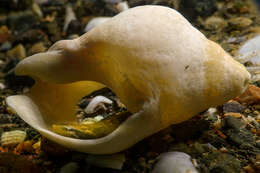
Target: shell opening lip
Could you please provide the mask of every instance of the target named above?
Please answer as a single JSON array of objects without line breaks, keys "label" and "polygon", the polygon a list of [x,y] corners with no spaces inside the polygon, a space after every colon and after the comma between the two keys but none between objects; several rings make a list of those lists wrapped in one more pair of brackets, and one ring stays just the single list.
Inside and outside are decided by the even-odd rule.
[{"label": "shell opening lip", "polygon": [[[79,102],[83,97],[91,95],[94,92],[107,86],[93,81],[77,81],[70,83],[61,83],[47,82],[34,77],[32,77],[36,83],[32,87],[29,92],[23,95],[19,95],[22,101],[15,101],[12,96],[6,99],[7,103],[11,108],[15,112],[26,122],[40,132],[44,134],[49,131],[54,132],[56,135],[71,139],[83,140],[100,139],[107,136],[120,127],[131,115],[126,116],[123,121],[117,122],[116,126],[111,127],[114,130],[110,130],[103,135],[99,135],[96,137],[86,137],[79,131],[80,123],[77,123],[76,113],[77,109],[76,109]],[[66,136],[66,130],[69,132],[74,132],[81,137],[70,136]],[[109,121],[104,121],[103,125],[107,130],[111,126]],[[55,131],[53,127],[55,125],[56,127],[60,127],[64,130]],[[63,123],[63,119],[58,115],[65,115],[64,118],[68,120]],[[40,128],[36,127],[38,123],[43,124],[44,127]],[[119,112],[115,112],[115,114],[109,115],[112,117]],[[74,126],[76,122],[79,127]]]}]

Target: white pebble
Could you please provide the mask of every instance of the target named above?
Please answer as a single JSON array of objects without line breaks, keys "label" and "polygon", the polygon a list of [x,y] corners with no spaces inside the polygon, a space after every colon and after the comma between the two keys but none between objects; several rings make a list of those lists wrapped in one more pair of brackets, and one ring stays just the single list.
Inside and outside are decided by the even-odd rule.
[{"label": "white pebble", "polygon": [[260,35],[257,36],[249,40],[244,44],[242,46],[239,50],[239,52],[238,52],[240,56],[239,55],[238,59],[243,62],[249,61],[255,65],[260,65],[260,52],[256,50],[260,50]]},{"label": "white pebble", "polygon": [[0,83],[0,90],[2,90],[6,88],[6,86],[2,83]]},{"label": "white pebble", "polygon": [[191,160],[191,158],[188,154],[181,152],[168,152],[160,155],[158,158],[159,159],[154,168],[152,172],[153,173],[198,173],[198,172],[193,164]]},{"label": "white pebble", "polygon": [[119,2],[116,6],[116,10],[117,8],[118,12],[122,12],[129,9],[129,7],[127,1],[123,1],[125,2]]}]

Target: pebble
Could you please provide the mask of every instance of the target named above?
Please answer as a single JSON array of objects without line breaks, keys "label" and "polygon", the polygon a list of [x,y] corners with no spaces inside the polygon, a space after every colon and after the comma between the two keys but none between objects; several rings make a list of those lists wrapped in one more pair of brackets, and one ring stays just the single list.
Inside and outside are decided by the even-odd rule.
[{"label": "pebble", "polygon": [[230,129],[225,132],[225,133],[228,137],[229,140],[233,143],[239,146],[243,144],[244,145],[249,145],[249,146],[253,144],[254,140],[254,135],[249,131],[245,129],[238,131],[231,129]]},{"label": "pebble", "polygon": [[[1,67],[5,65],[5,62],[4,61],[0,59],[0,67]],[[1,53],[0,56],[1,58]]]},{"label": "pebble", "polygon": [[230,113],[225,113],[224,116],[231,116],[237,118],[241,118],[243,115],[239,113],[229,112]]},{"label": "pebble", "polygon": [[0,47],[0,51],[6,51],[12,48],[12,46],[11,42],[7,41],[3,43]]},{"label": "pebble", "polygon": [[127,1],[123,1],[125,2],[119,2],[116,6],[116,10],[117,8],[118,12],[122,12],[129,9],[129,7]]},{"label": "pebble", "polygon": [[39,42],[45,39],[45,37],[47,37],[45,33],[41,30],[37,29],[31,29],[27,31],[19,34],[17,36],[15,39],[15,42],[32,43]]},{"label": "pebble", "polygon": [[76,16],[71,6],[72,5],[67,5],[66,8],[65,20],[64,23],[63,32],[67,32],[68,27],[71,21],[73,20],[77,20],[76,17]]},{"label": "pebble", "polygon": [[217,9],[217,5],[216,0],[182,0],[180,1],[179,10],[184,16],[192,21],[196,19],[199,16],[205,17],[206,16],[211,16]]},{"label": "pebble", "polygon": [[25,131],[17,130],[12,130],[14,131],[4,132],[3,131],[1,138],[1,142],[2,146],[14,146],[18,144],[23,142],[26,139],[27,135]]},{"label": "pebble", "polygon": [[117,4],[115,3],[120,3],[122,1],[120,0],[103,0],[104,2],[108,3]]},{"label": "pebble", "polygon": [[238,131],[240,130],[243,125],[242,121],[241,120],[236,118],[232,116],[226,116],[223,120],[224,125],[222,126],[225,128],[229,128],[234,129]]},{"label": "pebble", "polygon": [[260,140],[257,140],[256,143],[256,147],[260,148]]},{"label": "pebble", "polygon": [[254,85],[249,85],[245,92],[234,100],[238,101],[240,103],[245,103],[249,105],[253,104],[258,103],[260,102],[260,88]]},{"label": "pebble", "polygon": [[220,30],[226,27],[227,26],[227,22],[222,18],[214,16],[210,16],[212,17],[208,17],[206,20],[204,25],[206,29],[213,30]]},{"label": "pebble", "polygon": [[93,165],[105,168],[110,168],[120,170],[122,169],[123,165],[126,160],[125,155],[121,153],[117,153],[119,154],[105,155],[88,155],[86,159],[86,162]]},{"label": "pebble", "polygon": [[22,32],[26,31],[33,27],[37,25],[38,21],[37,16],[30,10],[25,11],[12,13],[9,15],[8,16],[7,20],[9,25],[11,29],[11,30],[15,31]]},{"label": "pebble", "polygon": [[23,45],[22,44],[18,44],[17,46],[7,52],[7,56],[11,58],[17,58],[21,60],[22,59],[26,57],[26,51]]},{"label": "pebble", "polygon": [[28,54],[32,55],[37,53],[44,52],[47,50],[47,49],[43,42],[39,42],[35,44],[29,49]]},{"label": "pebble", "polygon": [[40,18],[44,17],[43,16],[43,14],[39,5],[37,4],[39,3],[34,2],[32,6],[32,11]]},{"label": "pebble", "polygon": [[68,26],[66,33],[67,35],[76,34],[80,34],[82,31],[81,23],[77,20],[71,20]]},{"label": "pebble", "polygon": [[245,17],[237,17],[235,18],[231,18],[229,21],[230,24],[235,27],[240,28],[244,28],[249,26],[254,22],[250,19]]},{"label": "pebble", "polygon": [[6,88],[6,86],[2,83],[0,83],[0,90],[2,90]]},{"label": "pebble", "polygon": [[40,5],[41,5],[45,4],[49,2],[49,0],[35,0],[36,3]]},{"label": "pebble", "polygon": [[202,170],[201,172],[220,173],[236,173],[240,172],[241,168],[241,164],[240,161],[230,154],[226,153],[223,153],[218,151],[214,151],[214,152],[207,154],[206,153],[202,159],[201,157],[201,164],[200,166],[206,167],[207,172]]},{"label": "pebble", "polygon": [[223,112],[226,113],[232,112],[235,113],[239,113],[243,112],[246,108],[246,106],[244,106],[239,103],[235,101],[232,101],[228,102],[223,105]]},{"label": "pebble", "polygon": [[53,36],[50,38],[52,42],[53,41],[54,42],[61,39],[61,31],[56,21],[52,21],[54,22],[47,23],[46,26],[49,34]]},{"label": "pebble", "polygon": [[257,110],[253,111],[254,116],[255,115],[259,115],[259,111],[255,111]]},{"label": "pebble", "polygon": [[[246,41],[241,47],[238,52],[239,54],[238,59],[239,57],[239,61],[243,62],[247,62],[248,61],[253,65],[259,65],[260,63],[260,54],[258,52],[254,53],[252,53],[260,49],[260,36],[258,35]],[[250,53],[252,56],[250,57]],[[248,55],[250,58],[248,59]]]},{"label": "pebble", "polygon": [[79,164],[75,162],[71,162],[69,163],[68,163],[61,168],[59,172],[60,173],[77,173],[79,169]]},{"label": "pebble", "polygon": [[158,161],[155,165],[153,170],[152,173],[198,173],[198,172],[193,164],[191,160],[191,158],[188,154],[181,152],[168,152],[162,154],[158,157]]},{"label": "pebble", "polygon": [[9,39],[13,36],[12,35],[8,29],[7,26],[4,25],[0,27],[0,43],[3,43],[9,40],[11,40]]},{"label": "pebble", "polygon": [[69,35],[68,38],[69,39],[75,39],[79,37],[79,35],[77,34],[71,34],[73,35]]},{"label": "pebble", "polygon": [[248,173],[256,173],[254,169],[254,167],[253,169],[251,165],[248,165],[242,168]]}]

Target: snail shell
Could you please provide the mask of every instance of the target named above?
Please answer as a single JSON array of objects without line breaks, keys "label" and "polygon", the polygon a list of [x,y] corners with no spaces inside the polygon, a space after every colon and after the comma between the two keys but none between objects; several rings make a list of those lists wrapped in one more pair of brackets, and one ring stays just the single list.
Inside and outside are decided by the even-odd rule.
[{"label": "snail shell", "polygon": [[[8,97],[7,103],[20,117],[46,137],[60,144],[79,151],[97,154],[103,154],[119,152],[133,145],[144,138],[172,124],[183,122],[210,107],[222,104],[243,92],[248,84],[250,76],[242,64],[237,62],[217,44],[209,40],[189,23],[181,14],[170,8],[159,6],[139,6],[125,11],[112,18],[108,21],[96,27],[77,39],[60,41],[56,43],[45,53],[40,53],[27,58],[20,62],[16,68],[16,75],[30,75],[37,81],[28,94]],[[127,108],[133,114],[111,133],[102,138],[87,140],[74,139],[58,135],[49,129],[51,123],[59,123],[75,121],[75,106],[79,99],[91,92],[105,86],[111,88]]]}]

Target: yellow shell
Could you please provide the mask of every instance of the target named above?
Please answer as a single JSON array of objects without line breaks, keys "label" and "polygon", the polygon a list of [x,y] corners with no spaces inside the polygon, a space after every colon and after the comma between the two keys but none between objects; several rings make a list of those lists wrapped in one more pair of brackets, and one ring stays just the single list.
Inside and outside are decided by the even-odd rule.
[{"label": "yellow shell", "polygon": [[[121,13],[76,39],[56,42],[46,53],[40,53],[27,58],[20,62],[16,68],[16,75],[30,75],[37,81],[28,94],[8,97],[7,103],[20,117],[46,137],[60,144],[79,151],[97,154],[103,154],[119,152],[133,145],[144,138],[172,124],[182,122],[203,111],[210,107],[222,104],[243,92],[247,86],[250,76],[242,64],[237,62],[217,44],[209,40],[189,23],[181,14],[170,8],[159,6],[139,6],[125,11]],[[75,121],[76,104],[80,98],[104,86],[108,87],[113,90],[122,102],[133,115],[128,118],[112,132],[106,136],[95,139],[82,140],[61,136],[50,130],[52,124],[71,123]]]}]

